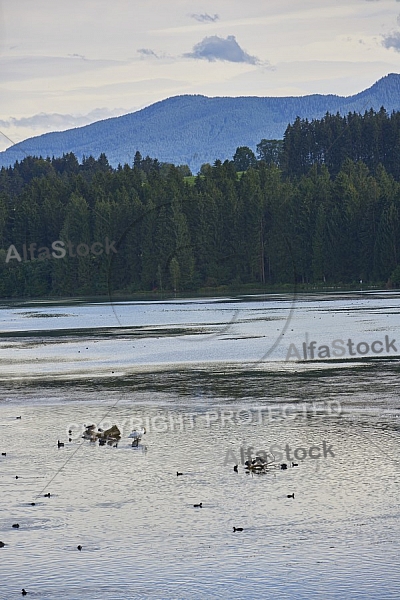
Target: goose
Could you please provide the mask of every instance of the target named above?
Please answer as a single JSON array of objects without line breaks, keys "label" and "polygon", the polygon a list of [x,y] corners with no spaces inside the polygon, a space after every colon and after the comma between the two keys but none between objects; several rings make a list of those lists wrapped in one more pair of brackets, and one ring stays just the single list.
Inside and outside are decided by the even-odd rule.
[{"label": "goose", "polygon": [[132,446],[132,447],[137,446],[138,446],[139,442],[144,434],[146,434],[146,430],[145,427],[143,427],[137,430],[133,430],[129,436],[128,437],[133,439]]}]

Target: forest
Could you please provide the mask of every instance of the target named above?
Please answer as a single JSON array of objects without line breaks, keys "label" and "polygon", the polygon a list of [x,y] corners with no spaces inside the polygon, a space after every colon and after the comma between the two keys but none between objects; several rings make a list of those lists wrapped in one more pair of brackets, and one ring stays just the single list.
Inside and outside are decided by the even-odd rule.
[{"label": "forest", "polygon": [[322,120],[297,120],[287,128],[283,140],[261,140],[257,147],[257,156],[247,147],[238,148],[232,159],[203,165],[198,174],[191,177],[187,165],[175,166],[136,153],[133,163],[112,168],[104,154],[97,159],[86,157],[80,162],[71,152],[59,158],[27,158],[0,172],[0,297],[21,298],[126,295],[140,293],[188,293],[220,290],[275,289],[286,286],[347,286],[358,285],[398,286],[400,281],[400,113],[387,114],[382,108],[377,114],[370,110],[362,116],[351,113],[346,117],[327,114]]}]

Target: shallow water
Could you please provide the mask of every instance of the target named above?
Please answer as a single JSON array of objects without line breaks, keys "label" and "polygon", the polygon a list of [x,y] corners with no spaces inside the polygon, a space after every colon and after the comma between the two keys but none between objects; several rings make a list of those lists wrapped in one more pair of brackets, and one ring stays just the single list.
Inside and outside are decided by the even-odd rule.
[{"label": "shallow water", "polygon": [[[285,361],[289,346],[315,340],[319,346],[340,338],[367,341],[397,337],[399,301],[397,294],[357,294],[330,296],[276,297],[147,303],[4,306],[1,310],[1,342],[0,451],[8,454],[0,457],[0,539],[7,545],[0,550],[0,599],[18,596],[23,586],[33,598],[67,599],[194,598],[399,598],[399,447],[398,352],[327,360]],[[94,422],[106,426],[117,422],[123,437],[117,448],[100,446],[81,439],[82,425]],[[241,461],[265,450],[271,463],[267,474],[247,476]],[[138,449],[131,448],[127,437],[133,427],[143,424],[147,430]],[[320,448],[321,458],[301,457],[313,447]],[[287,471],[279,468],[281,462],[289,463]],[[245,528],[233,534],[233,526]],[[57,439],[66,445],[58,450]]]}]

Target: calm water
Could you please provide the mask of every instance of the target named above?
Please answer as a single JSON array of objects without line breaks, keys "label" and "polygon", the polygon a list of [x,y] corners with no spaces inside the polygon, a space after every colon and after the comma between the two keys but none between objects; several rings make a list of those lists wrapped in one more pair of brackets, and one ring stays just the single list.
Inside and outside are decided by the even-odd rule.
[{"label": "calm water", "polygon": [[[63,599],[210,598],[322,598],[398,598],[400,593],[399,554],[399,442],[400,408],[398,389],[400,342],[399,297],[396,293],[352,294],[274,297],[105,304],[57,303],[1,306],[0,371],[0,451],[8,454],[0,457],[0,539],[7,545],[0,549],[0,599],[19,597],[23,586],[33,598]],[[302,353],[302,342],[330,348],[337,339],[368,344],[381,340],[383,351],[314,360],[285,360],[291,347]],[[84,423],[119,424],[123,437],[117,448],[94,445],[80,437]],[[241,460],[264,451],[272,462],[268,474],[247,476]],[[143,423],[147,430],[138,449],[132,449],[127,438],[132,428]],[[311,448],[321,458],[302,457]],[[285,471],[279,468],[281,461],[290,465]],[[57,440],[63,440],[65,447],[57,449]],[[233,533],[234,526],[245,530]]]}]

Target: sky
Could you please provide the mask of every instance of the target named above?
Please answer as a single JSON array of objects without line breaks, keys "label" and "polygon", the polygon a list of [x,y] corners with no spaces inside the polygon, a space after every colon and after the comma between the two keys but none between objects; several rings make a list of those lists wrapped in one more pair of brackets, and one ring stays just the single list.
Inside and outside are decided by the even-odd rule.
[{"label": "sky", "polygon": [[389,73],[400,73],[400,0],[220,0],[0,0],[0,150],[34,135],[77,127],[102,119],[132,112],[168,97],[184,94],[203,94],[209,96],[299,96],[313,93],[351,95],[370,87],[375,81]]}]

